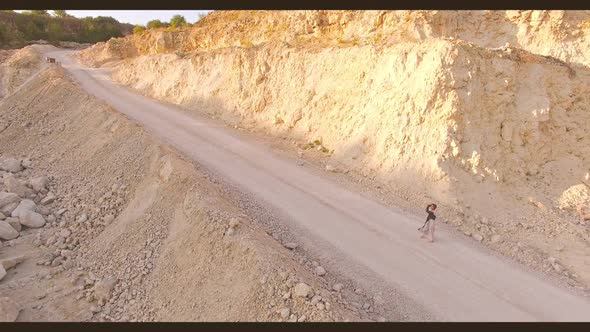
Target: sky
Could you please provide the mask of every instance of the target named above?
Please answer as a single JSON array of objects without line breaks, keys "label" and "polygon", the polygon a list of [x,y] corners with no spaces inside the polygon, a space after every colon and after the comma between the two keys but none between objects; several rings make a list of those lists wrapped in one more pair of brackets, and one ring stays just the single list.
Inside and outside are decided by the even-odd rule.
[{"label": "sky", "polygon": [[80,18],[90,16],[94,17],[97,16],[109,16],[114,18],[121,23],[130,23],[136,25],[145,25],[148,21],[156,19],[167,22],[175,15],[178,14],[184,16],[188,23],[192,23],[196,22],[199,14],[211,12],[208,10],[66,10],[67,13]]}]

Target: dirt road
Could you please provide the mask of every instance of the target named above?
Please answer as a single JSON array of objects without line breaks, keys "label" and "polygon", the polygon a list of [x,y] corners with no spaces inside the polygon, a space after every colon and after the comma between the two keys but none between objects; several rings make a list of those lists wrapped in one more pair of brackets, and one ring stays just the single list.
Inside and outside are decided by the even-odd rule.
[{"label": "dirt road", "polygon": [[71,51],[51,52],[85,89],[199,163],[214,170],[255,198],[281,211],[286,217],[285,221],[309,236],[306,241],[338,249],[324,254],[329,260],[354,262],[379,276],[384,281],[418,303],[437,320],[454,321],[586,321],[590,319],[590,301],[557,286],[532,273],[505,261],[439,227],[438,242],[432,244],[419,240],[417,228],[423,220],[404,215],[344,188],[316,172],[297,165],[294,161],[278,157],[263,147],[238,137],[238,134],[204,120],[188,116],[179,109],[142,96],[112,82],[103,69],[92,69],[81,66],[66,57]]}]

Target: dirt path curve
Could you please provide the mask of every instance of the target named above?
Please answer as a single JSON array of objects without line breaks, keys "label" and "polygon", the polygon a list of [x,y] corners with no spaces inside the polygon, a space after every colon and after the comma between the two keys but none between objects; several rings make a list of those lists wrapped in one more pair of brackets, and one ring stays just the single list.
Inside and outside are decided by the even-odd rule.
[{"label": "dirt path curve", "polygon": [[112,82],[104,70],[84,67],[65,57],[72,51],[51,52],[87,91],[101,99],[189,157],[214,170],[258,199],[278,209],[289,217],[289,221],[311,234],[314,242],[326,243],[335,248],[333,255],[342,255],[372,271],[401,292],[421,305],[438,320],[465,321],[590,321],[590,301],[557,286],[536,275],[503,260],[439,228],[439,241],[431,244],[419,240],[417,230],[421,220],[403,215],[342,187],[314,172],[299,166],[295,162],[278,157],[263,147],[241,140],[228,130],[186,115],[180,109],[137,94]]}]

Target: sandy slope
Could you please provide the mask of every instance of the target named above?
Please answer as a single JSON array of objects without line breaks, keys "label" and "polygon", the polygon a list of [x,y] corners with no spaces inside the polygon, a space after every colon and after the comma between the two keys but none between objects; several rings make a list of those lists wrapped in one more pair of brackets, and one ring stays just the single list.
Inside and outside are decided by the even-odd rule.
[{"label": "sandy slope", "polygon": [[[87,91],[104,100],[116,109],[141,124],[151,132],[197,161],[217,171],[259,199],[278,209],[293,228],[309,239],[303,243],[323,249],[336,266],[363,266],[425,307],[439,320],[586,320],[590,308],[590,302],[561,289],[518,267],[504,262],[481,250],[474,248],[443,230],[437,243],[430,245],[417,241],[416,226],[419,222],[351,192],[289,161],[277,157],[242,138],[215,127],[202,120],[189,117],[175,108],[140,96],[110,82],[103,70],[91,70],[80,66],[63,57],[67,52],[54,53]],[[356,269],[351,269],[350,274],[357,273]]]}]

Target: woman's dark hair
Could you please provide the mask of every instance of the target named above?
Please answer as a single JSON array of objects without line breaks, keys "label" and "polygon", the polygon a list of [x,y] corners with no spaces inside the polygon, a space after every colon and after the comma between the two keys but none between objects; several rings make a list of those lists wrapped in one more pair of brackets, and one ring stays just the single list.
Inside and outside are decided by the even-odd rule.
[{"label": "woman's dark hair", "polygon": [[429,207],[432,209],[430,210],[435,210],[437,207],[437,205],[433,203],[434,204],[430,204]]}]

